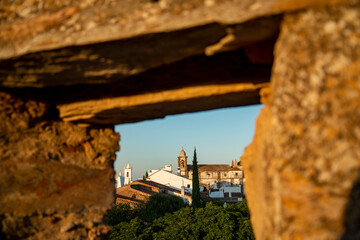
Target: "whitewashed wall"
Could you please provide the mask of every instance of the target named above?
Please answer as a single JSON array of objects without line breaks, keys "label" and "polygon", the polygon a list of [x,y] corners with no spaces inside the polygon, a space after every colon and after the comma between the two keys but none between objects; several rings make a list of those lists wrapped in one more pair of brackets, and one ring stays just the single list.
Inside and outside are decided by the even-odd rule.
[{"label": "whitewashed wall", "polygon": [[169,172],[164,170],[160,170],[150,175],[147,179],[164,185],[173,187],[179,190],[181,190],[181,186],[185,186],[186,191],[191,192],[192,186],[192,180],[183,177]]}]

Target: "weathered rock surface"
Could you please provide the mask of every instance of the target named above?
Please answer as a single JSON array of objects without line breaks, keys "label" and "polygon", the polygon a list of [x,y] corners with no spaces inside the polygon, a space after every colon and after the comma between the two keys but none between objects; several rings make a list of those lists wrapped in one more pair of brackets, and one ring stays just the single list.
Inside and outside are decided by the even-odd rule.
[{"label": "weathered rock surface", "polygon": [[80,46],[75,46],[28,54],[0,61],[0,86],[8,88],[16,88],[19,94],[25,91],[33,91],[34,95],[41,96],[56,104],[63,120],[92,124],[117,124],[164,117],[166,115],[253,104],[259,103],[259,90],[269,82],[273,57],[272,52],[274,43],[278,34],[281,15],[274,15],[236,24],[225,25],[213,22],[205,25],[178,30],[148,34],[102,43]]},{"label": "weathered rock surface", "polygon": [[208,110],[218,108],[239,106],[255,104],[259,103],[259,92],[262,87],[268,86],[268,83],[260,83],[256,84],[250,83],[239,83],[237,84],[215,85],[190,87],[153,93],[143,94],[132,96],[117,97],[94,100],[58,105],[60,117],[66,121],[73,121],[81,123],[101,124],[124,123],[135,122],[144,120],[164,117],[167,115]]},{"label": "weathered rock surface", "polygon": [[[57,104],[61,117],[66,120],[92,124],[117,124],[164,117],[166,115],[259,103],[259,90],[269,83],[274,41],[277,36],[282,12],[295,10],[313,6],[330,5],[349,1],[339,0],[305,1],[300,3],[288,0],[254,1],[243,0],[219,1],[208,0],[204,1],[147,1],[143,0],[131,1],[69,1],[60,2],[52,1],[44,3],[34,1],[4,2],[0,25],[0,76],[0,86],[8,88],[28,88]],[[217,57],[221,52],[238,51],[241,61],[230,67],[227,61],[219,62],[214,66],[212,56]],[[200,57],[204,63],[200,68],[191,67]],[[229,59],[236,54],[224,53]],[[45,88],[38,91],[31,88]],[[191,63],[184,67],[181,63]]]},{"label": "weathered rock surface", "polygon": [[[273,57],[272,50],[278,32],[277,25],[281,18],[277,16],[273,18],[266,18],[270,21],[276,19],[277,23],[266,40],[250,44],[239,50],[209,56],[201,55],[192,57],[129,77],[111,74],[105,79],[103,74],[111,64],[106,63],[93,65],[84,58],[77,63],[71,62],[65,63],[67,58],[63,60],[65,64],[77,70],[75,73],[71,71],[59,72],[55,75],[47,74],[34,74],[41,72],[34,68],[53,69],[44,63],[50,59],[55,64],[58,55],[52,58],[50,53],[31,54],[22,58],[4,62],[3,69],[3,76],[11,76],[10,71],[12,71],[22,78],[18,81],[12,78],[11,83],[22,85],[25,78],[31,78],[36,75],[42,82],[32,81],[28,84],[32,86],[46,86],[48,87],[25,89],[25,92],[32,91],[34,95],[41,96],[56,104],[62,118],[67,121],[74,121],[93,124],[115,124],[138,121],[162,117],[171,114],[207,110],[216,108],[238,106],[259,103],[259,90],[263,87],[268,85]],[[131,64],[125,57],[128,53],[135,64],[143,52],[138,48],[134,48],[133,55],[126,51],[123,60]],[[95,78],[81,75],[94,66],[103,73]],[[161,60],[157,61],[162,52],[151,52],[157,55],[143,63],[154,62],[161,65]],[[67,86],[69,82],[75,82],[79,80],[85,84]],[[17,65],[29,73],[16,69],[10,70],[10,66]],[[35,57],[40,58],[36,66],[32,64]],[[24,90],[16,87],[17,94],[22,94]],[[48,55],[49,59],[45,60],[42,55]],[[104,79],[102,83],[97,83],[99,79]],[[57,88],[57,84],[66,85]],[[100,49],[104,52],[104,48],[94,47]]]},{"label": "weathered rock surface", "polygon": [[5,59],[25,54],[31,52],[36,52],[76,45],[83,45],[122,39],[132,38],[136,36],[154,33],[168,32],[216,23],[224,25],[242,23],[263,16],[273,15],[287,11],[342,2],[350,2],[346,0],[309,0],[305,1],[283,0],[238,0],[220,1],[206,0],[202,1],[184,0],[163,0],[159,1],[139,0],[125,0],[121,1],[101,0],[94,0],[84,1],[76,0],[56,1],[52,0],[44,2],[38,1],[25,0],[18,2],[5,1],[1,4],[2,9],[0,17],[0,59]]},{"label": "weathered rock surface", "polygon": [[24,99],[0,91],[0,233],[1,239],[83,239],[102,228],[103,215],[113,202],[113,163],[118,146],[119,136],[110,129],[88,129],[80,127],[75,124],[51,119],[52,114],[47,103],[36,99]]},{"label": "weathered rock surface", "polygon": [[175,31],[147,34],[127,39],[89,45],[63,48],[39,53],[29,54],[0,62],[0,84],[5,87],[42,87],[67,86],[81,84],[97,84],[122,81],[126,78],[160,66],[167,65],[196,55],[213,55],[218,52],[235,50],[250,44],[277,37],[281,16],[275,16],[257,19],[243,24],[223,25],[215,23]]},{"label": "weathered rock surface", "polygon": [[[257,239],[338,239],[349,229],[350,233],[344,235],[344,239],[357,239],[356,226],[359,226],[358,218],[352,214],[345,215],[345,210],[349,200],[354,212],[359,212],[358,195],[359,187],[355,188],[350,201],[350,192],[358,180],[360,169],[360,23],[360,4],[341,6],[302,11],[298,13],[285,15],[280,36],[276,45],[275,59],[271,82],[271,91],[264,95],[265,108],[261,112],[256,124],[256,134],[252,143],[246,150],[243,160],[247,176],[246,187],[252,217],[252,221]],[[344,221],[348,223],[344,230]]]}]

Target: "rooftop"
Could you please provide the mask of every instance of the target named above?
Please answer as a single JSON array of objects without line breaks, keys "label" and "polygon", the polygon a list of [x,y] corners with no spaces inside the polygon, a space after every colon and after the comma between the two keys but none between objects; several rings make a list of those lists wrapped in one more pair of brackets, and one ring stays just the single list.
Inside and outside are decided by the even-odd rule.
[{"label": "rooftop", "polygon": [[[230,165],[226,164],[201,164],[199,165],[198,166],[198,170],[199,172],[206,171],[222,171],[241,170],[241,169],[237,167],[233,167],[233,169]],[[188,164],[187,166],[188,170],[192,171],[193,169],[193,165]]]}]

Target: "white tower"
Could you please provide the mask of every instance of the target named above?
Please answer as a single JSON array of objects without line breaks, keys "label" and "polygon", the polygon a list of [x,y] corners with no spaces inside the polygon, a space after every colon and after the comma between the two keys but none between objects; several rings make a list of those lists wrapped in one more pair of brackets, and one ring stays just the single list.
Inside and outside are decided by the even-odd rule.
[{"label": "white tower", "polygon": [[130,164],[128,163],[124,169],[124,177],[125,181],[124,182],[125,185],[130,184],[132,181],[132,170]]},{"label": "white tower", "polygon": [[121,170],[119,170],[119,173],[116,179],[117,187],[118,188],[122,187],[123,185],[124,187],[124,177],[122,175]]}]

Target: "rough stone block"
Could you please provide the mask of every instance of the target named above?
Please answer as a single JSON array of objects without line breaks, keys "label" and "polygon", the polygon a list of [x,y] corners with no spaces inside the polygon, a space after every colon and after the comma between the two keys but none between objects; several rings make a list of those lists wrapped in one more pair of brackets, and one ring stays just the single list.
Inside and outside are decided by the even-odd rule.
[{"label": "rough stone block", "polygon": [[[339,239],[345,231],[344,220],[349,225],[359,218],[347,219],[345,212],[351,191],[359,176],[360,166],[360,63],[360,4],[313,9],[285,15],[278,41],[276,45],[274,65],[271,81],[271,92],[257,121],[256,135],[253,142],[246,150],[244,158],[247,176],[247,194],[252,215],[252,221],[257,239]],[[349,235],[351,240],[356,235]]]},{"label": "rough stone block", "polygon": [[119,150],[119,135],[111,129],[82,128],[72,123],[49,119],[49,104],[38,100],[25,100],[4,92],[0,92],[0,150],[0,226],[1,238],[10,239],[18,238],[27,239],[83,239],[88,237],[95,239],[95,235],[104,233],[107,227],[103,227],[103,216],[113,202],[114,191],[113,178],[113,162],[115,158],[115,151]]}]

